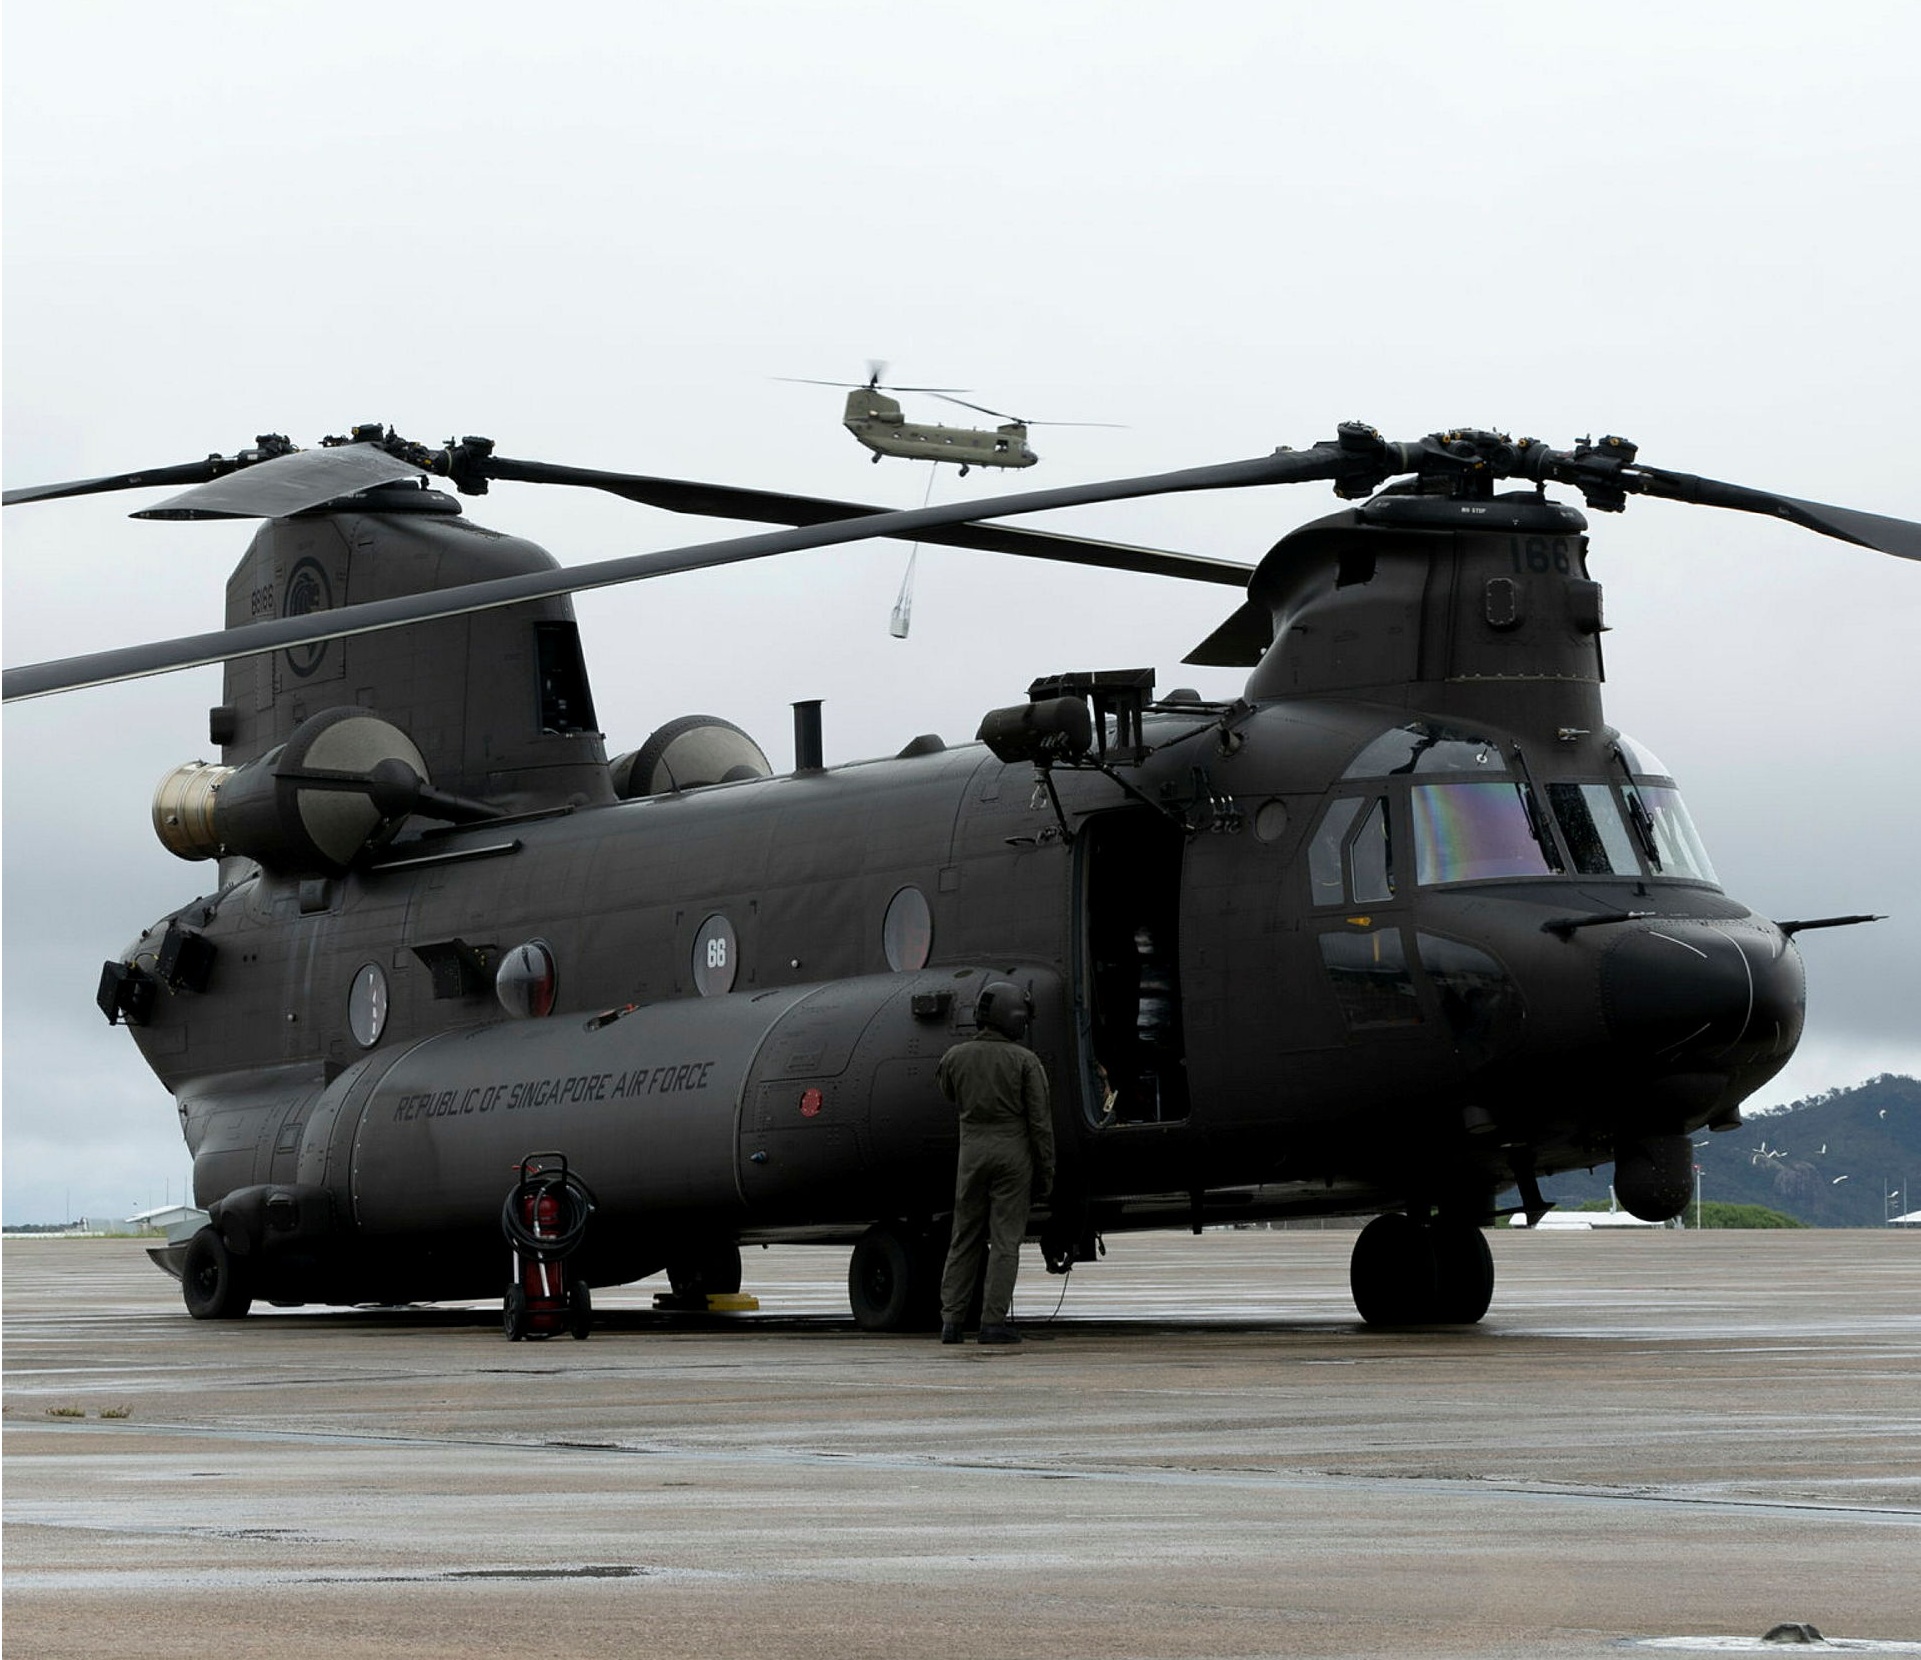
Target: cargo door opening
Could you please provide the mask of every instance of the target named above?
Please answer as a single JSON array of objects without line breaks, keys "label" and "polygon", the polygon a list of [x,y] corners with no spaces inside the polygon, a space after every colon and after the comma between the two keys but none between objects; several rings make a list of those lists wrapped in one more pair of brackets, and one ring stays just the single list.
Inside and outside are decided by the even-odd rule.
[{"label": "cargo door opening", "polygon": [[1086,1111],[1098,1128],[1115,1128],[1185,1121],[1189,1106],[1180,1012],[1178,919],[1184,839],[1179,829],[1159,813],[1143,810],[1103,814],[1088,821],[1078,838],[1083,858],[1081,947],[1083,1018],[1088,1040]]}]

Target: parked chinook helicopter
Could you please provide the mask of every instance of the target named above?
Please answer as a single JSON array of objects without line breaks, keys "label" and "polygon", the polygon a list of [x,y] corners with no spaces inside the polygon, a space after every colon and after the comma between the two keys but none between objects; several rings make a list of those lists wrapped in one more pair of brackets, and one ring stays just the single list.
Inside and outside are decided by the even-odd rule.
[{"label": "parked chinook helicopter", "polygon": [[[104,969],[98,996],[176,1099],[207,1223],[183,1253],[186,1306],[202,1319],[242,1316],[256,1297],[287,1304],[474,1298],[499,1291],[511,1175],[546,1148],[566,1157],[574,1285],[619,1285],[664,1270],[683,1296],[737,1289],[744,1241],[851,1243],[850,1303],[863,1328],[908,1329],[932,1319],[957,1138],[931,1074],[991,976],[1023,985],[1056,1100],[1059,1177],[1034,1229],[1052,1269],[1091,1259],[1105,1234],[1236,1220],[1371,1214],[1351,1260],[1355,1305],[1372,1324],[1479,1320],[1494,1289],[1483,1227],[1504,1205],[1540,1215],[1542,1175],[1612,1161],[1621,1201],[1643,1218],[1673,1217],[1688,1198],[1691,1132],[1738,1125],[1740,1104],[1788,1061],[1803,1025],[1799,931],[1866,918],[1770,922],[1722,891],[1666,767],[1602,719],[1599,586],[1588,577],[1585,516],[1545,495],[1558,482],[1607,512],[1635,493],[1775,515],[1866,548],[1921,559],[1921,525],[1646,467],[1615,437],[1565,450],[1477,431],[1397,443],[1354,423],[1326,442],[1247,461],[906,512],[503,458],[480,438],[426,450],[373,427],[307,452],[274,437],[237,456],[8,494],[8,503],[174,482],[196,486],[141,517],[267,517],[228,585],[226,629],[6,672],[7,699],[224,661],[218,765],[187,763],[161,784],[154,825],[172,852],[219,863],[214,889],[159,920]],[[596,587],[883,534],[1237,585],[1247,600],[1188,660],[1253,667],[1241,698],[1156,697],[1150,670],[1046,674],[961,748],[918,739],[894,758],[826,769],[805,719],[791,775],[725,722],[687,718],[609,763],[566,595]],[[1171,492],[1319,480],[1354,505],[1285,536],[1256,568],[985,522],[999,515]],[[431,477],[480,494],[493,479],[580,483],[663,506],[800,527],[563,570],[536,546],[475,527]]]},{"label": "parked chinook helicopter", "polygon": [[[849,389],[842,422],[859,443],[871,451],[876,464],[885,456],[956,464],[963,478],[973,467],[1028,468],[1041,459],[1026,443],[1030,425],[1070,425],[1107,426],[1113,423],[1032,422],[966,400],[953,388],[881,386],[886,365],[870,360],[870,377],[864,384],[782,377],[800,384],[830,385]],[[896,391],[924,393],[996,418],[1001,424],[992,430],[905,421],[900,402],[886,394]]]}]

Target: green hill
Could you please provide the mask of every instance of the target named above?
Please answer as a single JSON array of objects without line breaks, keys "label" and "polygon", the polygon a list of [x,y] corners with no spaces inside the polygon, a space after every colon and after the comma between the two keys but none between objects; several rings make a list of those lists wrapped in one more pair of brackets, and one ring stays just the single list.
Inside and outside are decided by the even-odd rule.
[{"label": "green hill", "polygon": [[[1751,1113],[1741,1129],[1696,1135],[1702,1201],[1766,1207],[1817,1227],[1880,1227],[1890,1215],[1921,1208],[1921,1079],[1884,1074],[1858,1086],[1811,1097],[1767,1113]],[[1543,1180],[1543,1192],[1564,1209],[1607,1196],[1611,1167],[1603,1165],[1594,1172],[1567,1172]]]}]

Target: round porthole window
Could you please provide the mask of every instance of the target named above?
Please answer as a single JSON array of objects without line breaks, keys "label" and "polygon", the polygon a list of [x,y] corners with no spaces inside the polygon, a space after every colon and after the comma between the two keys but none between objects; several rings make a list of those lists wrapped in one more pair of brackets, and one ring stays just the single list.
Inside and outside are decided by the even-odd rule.
[{"label": "round porthole window", "polygon": [[738,967],[738,942],[734,929],[725,916],[715,913],[702,922],[695,937],[692,959],[693,978],[698,992],[704,996],[722,995],[733,989]]},{"label": "round porthole window", "polygon": [[496,973],[495,989],[498,1000],[509,1015],[518,1018],[541,1018],[550,1014],[555,1006],[557,991],[557,970],[551,949],[544,941],[534,940],[516,947],[504,956]]},{"label": "round porthole window", "polygon": [[1255,815],[1254,826],[1256,837],[1263,842],[1274,842],[1286,833],[1288,816],[1286,805],[1278,799],[1271,799],[1261,804]]},{"label": "round porthole window", "polygon": [[900,889],[888,904],[883,923],[883,947],[887,963],[894,971],[914,971],[925,967],[931,951],[933,927],[931,913],[927,900],[917,887],[908,886]]},{"label": "round porthole window", "polygon": [[377,963],[368,962],[358,970],[351,984],[348,1002],[348,1017],[351,1034],[360,1047],[370,1048],[378,1042],[384,1031],[390,1008],[389,988],[385,973]]}]

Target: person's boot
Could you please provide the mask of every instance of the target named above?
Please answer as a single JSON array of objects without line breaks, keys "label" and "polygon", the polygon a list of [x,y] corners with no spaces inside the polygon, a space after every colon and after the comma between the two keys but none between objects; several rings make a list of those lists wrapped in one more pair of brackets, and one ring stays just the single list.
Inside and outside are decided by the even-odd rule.
[{"label": "person's boot", "polygon": [[996,1325],[982,1325],[977,1340],[981,1345],[1009,1345],[1021,1343],[1022,1339],[1020,1335],[1010,1323]]},{"label": "person's boot", "polygon": [[962,1328],[958,1323],[950,1322],[944,1322],[941,1328],[940,1340],[943,1345],[959,1344],[962,1340]]}]

